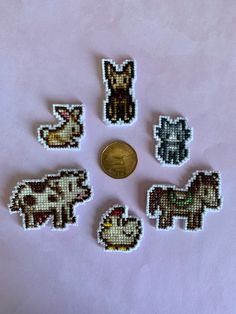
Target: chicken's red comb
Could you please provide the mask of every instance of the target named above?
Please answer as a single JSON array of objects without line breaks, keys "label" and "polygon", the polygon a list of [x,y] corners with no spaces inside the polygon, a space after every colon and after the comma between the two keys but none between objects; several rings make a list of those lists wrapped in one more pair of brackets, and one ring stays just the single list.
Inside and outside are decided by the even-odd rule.
[{"label": "chicken's red comb", "polygon": [[112,216],[123,216],[121,215],[125,213],[125,208],[121,207],[117,207],[113,209],[110,214]]}]

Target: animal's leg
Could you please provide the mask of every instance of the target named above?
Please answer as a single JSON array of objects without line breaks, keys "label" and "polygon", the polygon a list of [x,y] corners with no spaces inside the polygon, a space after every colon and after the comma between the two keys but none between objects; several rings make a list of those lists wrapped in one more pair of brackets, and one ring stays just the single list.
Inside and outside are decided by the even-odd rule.
[{"label": "animal's leg", "polygon": [[182,147],[180,147],[178,151],[178,157],[179,155],[178,161],[179,163],[183,161],[187,156],[188,152],[187,149],[186,149]]},{"label": "animal's leg", "polygon": [[127,105],[126,103],[125,110],[125,122],[130,122],[134,117],[135,116],[134,113],[135,104],[131,101],[129,101]]},{"label": "animal's leg", "polygon": [[108,108],[107,107],[108,113],[108,119],[113,122],[116,122],[117,118],[117,106],[116,102],[114,98],[110,98]]},{"label": "animal's leg", "polygon": [[67,212],[64,208],[63,211],[63,215],[65,215],[65,217],[64,221],[67,223],[74,224],[76,222],[76,218],[73,213],[73,208],[68,209]]},{"label": "animal's leg", "polygon": [[167,153],[163,142],[159,148],[158,146],[158,154],[164,162],[167,162]]},{"label": "animal's leg", "polygon": [[172,154],[170,150],[169,150],[167,145],[169,144],[165,143],[164,142],[163,150],[162,155],[163,153],[163,159],[165,163],[171,163],[172,158]]},{"label": "animal's leg", "polygon": [[112,102],[112,109],[113,107],[112,112],[112,118],[113,120],[117,120],[118,111],[117,113],[118,109],[118,104],[116,99],[113,99]]},{"label": "animal's leg", "polygon": [[155,189],[150,192],[149,193],[148,211],[149,217],[152,218],[156,218],[156,217],[158,206],[157,192],[156,189]]},{"label": "animal's leg", "polygon": [[182,151],[182,159],[185,159],[188,155],[188,151],[185,147]]},{"label": "animal's leg", "polygon": [[159,217],[159,221],[158,228],[162,229],[166,229],[170,227],[173,227],[173,216],[170,212],[166,211],[162,211],[162,215]]},{"label": "animal's leg", "polygon": [[26,229],[30,228],[34,228],[38,226],[37,225],[34,220],[34,217],[32,212],[28,212],[24,213],[24,221],[25,227]]},{"label": "animal's leg", "polygon": [[174,164],[179,164],[181,160],[180,159],[180,152],[177,150],[175,150],[172,154],[172,160]]},{"label": "animal's leg", "polygon": [[107,103],[106,101],[105,107],[105,111],[106,117],[109,121],[112,121],[114,118],[114,102],[112,97],[110,95]]},{"label": "animal's leg", "polygon": [[65,228],[65,216],[63,214],[63,209],[61,208],[56,208],[54,212],[54,218],[53,222],[54,228],[62,229]]},{"label": "animal's leg", "polygon": [[187,230],[194,230],[198,228],[197,223],[198,225],[197,221],[198,223],[199,214],[189,213],[187,220]]},{"label": "animal's leg", "polygon": [[174,163],[175,165],[176,161],[176,154],[175,156],[176,152],[176,151],[169,150],[167,151],[168,153],[168,163]]},{"label": "animal's leg", "polygon": [[203,217],[202,213],[196,213],[198,214],[194,214],[193,221],[194,229],[201,229],[202,227],[203,219],[202,215]]},{"label": "animal's leg", "polygon": [[123,101],[125,102],[122,104],[123,109],[122,107],[122,120],[125,120],[123,121],[128,122],[129,121],[127,109],[127,101]]}]

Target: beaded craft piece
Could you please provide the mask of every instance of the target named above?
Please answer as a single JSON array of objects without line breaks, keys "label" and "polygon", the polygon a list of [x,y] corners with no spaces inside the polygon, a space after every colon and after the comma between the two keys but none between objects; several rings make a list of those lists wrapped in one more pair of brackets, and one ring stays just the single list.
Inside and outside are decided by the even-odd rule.
[{"label": "beaded craft piece", "polygon": [[128,216],[128,207],[121,205],[115,205],[103,214],[99,226],[97,233],[97,237],[98,243],[104,246],[105,251],[118,251],[127,253],[136,249],[139,245],[139,243],[143,235],[143,224],[142,220],[136,217]]},{"label": "beaded craft piece", "polygon": [[134,60],[125,60],[121,65],[117,64],[111,59],[102,59],[102,64],[103,80],[105,87],[104,115],[104,122],[108,125],[125,125],[133,123],[135,121],[137,113],[137,103],[135,99],[135,95],[134,88],[136,77],[136,68]]},{"label": "beaded craft piece", "polygon": [[22,217],[24,229],[38,229],[46,224],[51,219],[54,230],[65,230],[68,224],[76,224],[76,217],[74,214],[74,206],[78,203],[82,203],[89,200],[92,192],[88,182],[88,175],[85,170],[69,169],[62,169],[56,174],[49,174],[38,180],[24,180],[18,183],[13,191],[10,201],[9,207],[10,213],[19,212]]},{"label": "beaded craft piece", "polygon": [[196,231],[203,228],[203,220],[205,212],[209,209],[219,210],[222,205],[221,188],[220,173],[211,171],[197,171],[193,173],[192,177],[184,188],[180,189],[175,186],[163,185],[154,185],[147,191],[147,207],[146,212],[148,217],[157,220],[157,228],[167,230],[174,227],[174,218],[185,218],[185,230],[190,231]]},{"label": "beaded craft piece", "polygon": [[60,122],[56,125],[43,125],[38,128],[38,140],[45,148],[50,149],[80,149],[80,140],[84,134],[83,115],[83,105],[73,104],[61,105],[63,104],[53,104],[53,114]]},{"label": "beaded craft piece", "polygon": [[156,159],[160,161],[161,164],[168,166],[180,166],[189,159],[190,154],[188,149],[186,148],[186,144],[192,140],[193,134],[193,130],[190,128],[188,128],[187,119],[185,118],[179,117],[173,120],[168,116],[160,116],[158,125],[154,125],[154,129],[153,130],[154,134],[154,138],[157,142],[155,149],[155,155]]}]

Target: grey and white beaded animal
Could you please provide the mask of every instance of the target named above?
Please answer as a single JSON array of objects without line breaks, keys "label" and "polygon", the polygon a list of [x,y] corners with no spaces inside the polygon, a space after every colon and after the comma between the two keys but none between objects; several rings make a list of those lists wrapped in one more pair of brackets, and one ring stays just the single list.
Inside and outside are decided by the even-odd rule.
[{"label": "grey and white beaded animal", "polygon": [[158,125],[154,125],[154,138],[157,142],[155,149],[155,155],[156,159],[160,161],[160,163],[166,166],[180,166],[189,159],[190,154],[188,148],[186,148],[186,144],[192,140],[193,136],[193,130],[188,127],[187,119],[182,117],[178,117],[174,120],[167,116],[160,116]]}]

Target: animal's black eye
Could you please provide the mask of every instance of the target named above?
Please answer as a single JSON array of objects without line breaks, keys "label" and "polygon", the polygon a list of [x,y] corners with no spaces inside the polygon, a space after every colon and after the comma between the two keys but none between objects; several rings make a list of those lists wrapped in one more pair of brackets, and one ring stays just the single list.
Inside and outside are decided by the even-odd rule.
[{"label": "animal's black eye", "polygon": [[57,202],[57,197],[54,195],[48,195],[48,201],[51,202]]},{"label": "animal's black eye", "polygon": [[127,83],[127,79],[126,76],[123,80],[124,83]]},{"label": "animal's black eye", "polygon": [[116,80],[117,79],[113,78],[113,84],[116,84]]}]

